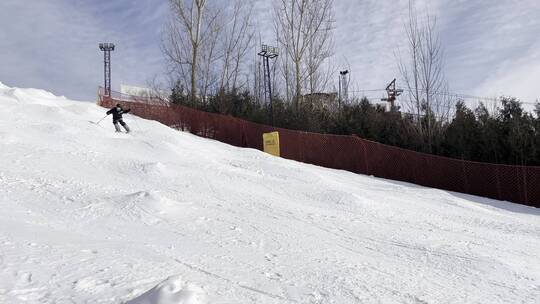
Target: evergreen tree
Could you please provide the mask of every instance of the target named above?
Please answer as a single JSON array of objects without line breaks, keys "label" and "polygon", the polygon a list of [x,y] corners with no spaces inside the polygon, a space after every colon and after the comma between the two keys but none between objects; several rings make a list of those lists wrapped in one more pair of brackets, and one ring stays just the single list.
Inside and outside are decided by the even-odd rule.
[{"label": "evergreen tree", "polygon": [[462,101],[458,101],[456,105],[456,110],[454,118],[445,131],[444,139],[442,143],[442,152],[447,156],[465,159],[476,159],[477,157],[475,151],[477,149],[477,141],[480,134],[479,125],[473,112],[473,111],[466,107],[465,103]]},{"label": "evergreen tree", "polygon": [[480,161],[496,163],[502,160],[501,155],[499,134],[500,134],[498,121],[491,115],[483,103],[479,103],[481,104],[476,108],[475,112],[478,122],[480,135],[478,139],[477,148],[475,152],[476,160]]},{"label": "evergreen tree", "polygon": [[173,87],[171,91],[172,91],[170,98],[170,101],[175,104],[184,105],[190,105],[189,101],[189,97],[184,87],[181,83],[180,81],[177,81]]},{"label": "evergreen tree", "polygon": [[500,130],[502,154],[506,163],[525,165],[534,160],[536,151],[534,136],[534,121],[532,116],[528,113],[524,112],[520,101],[515,98],[505,98],[501,99],[503,107],[499,111]]}]

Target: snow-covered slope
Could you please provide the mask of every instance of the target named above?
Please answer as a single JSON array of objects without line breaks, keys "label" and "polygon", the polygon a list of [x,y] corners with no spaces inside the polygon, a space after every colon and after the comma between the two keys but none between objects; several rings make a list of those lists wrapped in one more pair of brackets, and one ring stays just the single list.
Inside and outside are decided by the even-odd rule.
[{"label": "snow-covered slope", "polygon": [[93,104],[71,101],[36,89],[14,89],[0,85],[0,303],[9,303],[215,303],[540,303],[540,213],[537,209],[313,166],[273,157],[255,150],[241,149],[173,130],[158,123],[128,115],[126,119],[134,134],[115,134],[109,117],[99,125],[90,122],[103,118],[104,110]]}]

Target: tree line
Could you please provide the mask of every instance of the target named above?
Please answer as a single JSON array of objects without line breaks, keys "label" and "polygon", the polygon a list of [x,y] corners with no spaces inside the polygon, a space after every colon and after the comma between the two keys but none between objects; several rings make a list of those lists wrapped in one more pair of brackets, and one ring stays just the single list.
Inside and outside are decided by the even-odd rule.
[{"label": "tree line", "polygon": [[[374,105],[365,97],[339,107],[336,102],[330,107],[316,107],[311,103],[303,103],[298,110],[296,106],[277,97],[274,101],[273,114],[276,127],[319,133],[346,135],[356,135],[362,138],[415,151],[472,161],[514,165],[540,166],[540,103],[537,102],[533,113],[524,110],[522,103],[517,98],[501,97],[500,101],[501,105],[495,112],[491,111],[482,103],[474,109],[470,109],[461,99],[456,102],[453,118],[448,121],[435,119],[429,116],[419,116],[394,110],[390,111],[379,105]],[[221,92],[212,96],[205,102],[198,102],[194,105],[189,102],[189,97],[176,87],[170,97],[174,103],[196,108],[204,111],[232,116],[263,124],[270,124],[269,105],[260,102],[248,91]],[[439,134],[428,143],[424,134],[417,132],[419,124],[424,130],[429,125],[437,129]]]},{"label": "tree line", "polygon": [[[396,51],[396,66],[399,73],[399,80],[404,86],[404,94],[399,96],[400,106],[393,103],[386,107],[370,103],[365,97],[356,96],[342,102],[337,96],[331,80],[338,71],[332,63],[334,52],[334,23],[333,0],[279,0],[273,2],[273,25],[274,40],[280,52],[271,69],[273,123],[276,127],[335,134],[354,134],[370,140],[427,153],[475,161],[525,165],[540,165],[540,106],[536,106],[534,113],[525,111],[519,100],[509,97],[501,98],[499,109],[490,111],[482,104],[474,109],[468,108],[465,102],[451,97],[444,71],[444,52],[437,28],[437,20],[427,12],[418,13],[414,0],[409,1],[408,18],[404,25],[406,36],[404,48]],[[249,1],[239,0],[226,1],[212,0],[169,0],[171,14],[163,32],[162,49],[168,61],[168,74],[172,89],[170,101],[206,111],[231,115],[260,123],[270,124],[269,102],[264,93],[264,77],[260,59],[255,55],[262,42],[253,19],[253,7]]]}]

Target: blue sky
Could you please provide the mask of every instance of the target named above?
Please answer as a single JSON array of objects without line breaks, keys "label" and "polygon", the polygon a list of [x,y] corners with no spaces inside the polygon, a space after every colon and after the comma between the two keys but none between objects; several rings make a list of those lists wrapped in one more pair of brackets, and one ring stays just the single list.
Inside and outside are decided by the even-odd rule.
[{"label": "blue sky", "polygon": [[[75,99],[94,101],[97,88],[102,82],[103,57],[97,46],[99,42],[114,41],[117,47],[113,54],[113,88],[118,89],[120,84],[145,85],[154,75],[161,75],[164,70],[164,62],[159,46],[160,32],[168,10],[166,0],[1,0],[0,5],[0,81],[11,86],[40,88]],[[540,1],[534,0],[445,0],[419,1],[419,6],[428,8],[437,18],[446,55],[446,69],[452,92],[486,96],[515,95],[530,103],[540,96],[536,91],[540,77],[540,41],[537,34],[540,30]],[[407,0],[335,0],[336,21],[336,55],[333,62],[340,68],[351,68],[354,84],[351,89],[358,90],[380,89],[397,74],[395,55],[397,48],[403,48],[403,25],[406,14]],[[271,3],[257,0],[253,2],[257,25],[270,41],[270,33],[264,29],[270,20]]]}]

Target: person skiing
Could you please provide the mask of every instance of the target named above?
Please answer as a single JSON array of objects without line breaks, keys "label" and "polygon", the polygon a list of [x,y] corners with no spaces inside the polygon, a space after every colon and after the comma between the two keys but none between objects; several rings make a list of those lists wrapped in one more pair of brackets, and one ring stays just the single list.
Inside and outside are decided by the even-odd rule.
[{"label": "person skiing", "polygon": [[121,132],[120,126],[117,124],[119,123],[123,126],[127,133],[131,132],[128,126],[122,119],[122,114],[126,114],[126,113],[130,112],[130,109],[124,110],[119,103],[115,106],[117,107],[112,108],[108,111],[105,113],[108,115],[112,114],[113,116],[113,123],[117,132]]}]

